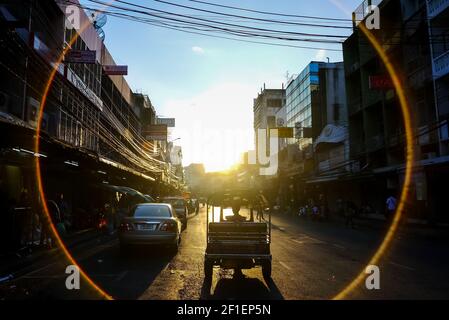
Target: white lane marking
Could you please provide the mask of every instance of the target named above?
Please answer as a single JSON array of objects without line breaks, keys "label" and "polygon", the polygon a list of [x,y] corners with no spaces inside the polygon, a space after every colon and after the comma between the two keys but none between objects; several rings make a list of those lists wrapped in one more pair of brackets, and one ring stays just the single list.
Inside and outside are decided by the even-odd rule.
[{"label": "white lane marking", "polygon": [[347,249],[343,246],[337,244],[333,244],[333,246],[342,250],[343,250]]},{"label": "white lane marking", "polygon": [[288,270],[291,270],[291,268],[286,264],[281,261],[279,263],[285,268]]},{"label": "white lane marking", "polygon": [[293,239],[290,240],[296,243],[301,244],[301,245],[305,243],[304,242],[299,240]]},{"label": "white lane marking", "polygon": [[405,269],[412,271],[415,271],[415,269],[411,267],[404,265],[391,261],[389,261],[390,264],[397,267]]}]

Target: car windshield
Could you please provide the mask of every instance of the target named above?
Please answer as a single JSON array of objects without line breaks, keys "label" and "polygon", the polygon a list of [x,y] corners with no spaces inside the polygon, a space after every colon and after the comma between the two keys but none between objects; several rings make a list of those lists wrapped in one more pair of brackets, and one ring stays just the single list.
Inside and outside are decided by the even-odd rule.
[{"label": "car windshield", "polygon": [[168,218],[172,216],[170,211],[168,207],[166,206],[159,206],[153,205],[151,206],[138,206],[134,209],[133,216],[137,218],[156,217],[166,217]]}]

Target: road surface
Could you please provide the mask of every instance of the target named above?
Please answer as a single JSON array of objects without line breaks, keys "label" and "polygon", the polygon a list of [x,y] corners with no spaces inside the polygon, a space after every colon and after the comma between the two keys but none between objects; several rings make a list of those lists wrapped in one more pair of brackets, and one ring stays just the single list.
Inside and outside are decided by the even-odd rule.
[{"label": "road surface", "polygon": [[[381,240],[383,231],[369,228],[349,229],[338,223],[324,223],[288,218],[280,214],[273,217],[272,247],[273,263],[272,281],[266,282],[263,278],[260,269],[244,270],[244,279],[233,279],[232,271],[215,270],[212,285],[204,284],[203,259],[206,238],[205,229],[205,208],[199,214],[190,218],[188,228],[184,233],[179,253],[175,256],[167,255],[163,249],[153,248],[141,248],[124,257],[120,252],[117,237],[104,237],[92,240],[77,247],[73,253],[81,265],[102,288],[116,299],[257,299],[328,299],[333,297],[361,271]],[[449,290],[449,242],[447,238],[430,238],[401,232],[396,238],[391,250],[384,256],[380,269],[380,290],[367,290],[363,285],[350,295],[351,299],[414,299],[447,298]],[[67,290],[65,286],[67,261],[60,255],[31,267],[19,277],[0,286],[0,299],[99,299],[99,295],[81,280],[81,290]]]}]

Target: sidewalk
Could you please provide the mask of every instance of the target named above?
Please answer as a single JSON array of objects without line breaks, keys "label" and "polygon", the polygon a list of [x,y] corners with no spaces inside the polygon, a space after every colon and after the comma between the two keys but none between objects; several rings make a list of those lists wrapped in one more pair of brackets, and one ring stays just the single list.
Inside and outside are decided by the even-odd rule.
[{"label": "sidewalk", "polygon": [[[45,248],[37,247],[26,249],[23,254],[16,253],[3,256],[0,257],[0,285],[17,277],[24,272],[24,271],[38,262],[59,254],[61,252],[56,248],[49,249]],[[99,237],[104,234],[95,229],[88,229],[84,230],[81,230],[66,236],[63,240],[67,248],[73,248],[81,244]]]}]

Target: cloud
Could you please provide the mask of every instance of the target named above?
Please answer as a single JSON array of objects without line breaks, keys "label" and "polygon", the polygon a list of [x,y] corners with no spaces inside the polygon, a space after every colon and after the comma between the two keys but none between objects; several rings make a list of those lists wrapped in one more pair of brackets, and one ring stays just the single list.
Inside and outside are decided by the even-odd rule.
[{"label": "cloud", "polygon": [[198,46],[194,46],[193,48],[192,46],[192,51],[197,54],[204,54],[205,50],[204,52],[204,49]]},{"label": "cloud", "polygon": [[318,50],[316,55],[315,58],[316,61],[321,61],[325,59],[326,57],[327,51],[323,49],[319,49],[321,50]]}]

